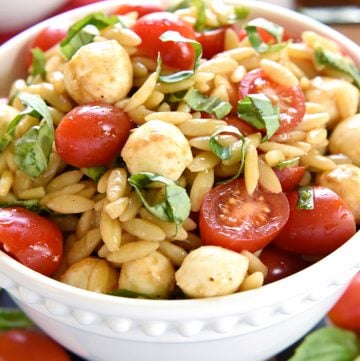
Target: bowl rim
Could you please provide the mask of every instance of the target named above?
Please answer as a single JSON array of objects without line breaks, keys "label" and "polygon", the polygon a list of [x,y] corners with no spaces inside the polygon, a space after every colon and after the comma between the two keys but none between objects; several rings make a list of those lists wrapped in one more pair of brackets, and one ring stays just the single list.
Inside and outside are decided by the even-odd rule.
[{"label": "bowl rim", "polygon": [[[108,309],[103,311],[110,313],[120,307],[125,307],[128,312],[138,318],[138,311],[148,307],[165,319],[175,319],[179,316],[173,311],[180,310],[188,317],[209,317],[214,314],[228,314],[254,308],[258,308],[281,303],[284,298],[284,289],[291,297],[301,294],[308,289],[315,289],[320,282],[325,282],[330,286],[334,284],[332,275],[329,271],[334,269],[339,271],[340,265],[345,273],[345,284],[360,267],[360,263],[355,256],[359,249],[360,231],[353,236],[353,237],[331,254],[301,271],[283,279],[254,290],[210,298],[200,299],[162,300],[134,299],[101,294],[81,289],[65,284],[36,272],[24,266],[0,250],[0,275],[28,288],[33,283],[33,291],[50,298],[54,298],[66,304],[70,303],[79,307],[86,307],[98,310],[98,304],[107,304]],[[273,4],[256,1],[247,4],[251,10],[260,13],[267,13],[270,18],[275,16],[283,21],[293,21],[301,28],[315,29],[320,33],[334,39],[341,44],[358,65],[360,64],[360,47],[352,41],[333,29],[312,19],[288,9]],[[24,44],[43,28],[57,21],[68,19],[75,19],[87,13],[101,10],[108,11],[127,1],[109,0],[81,7],[56,16],[31,27],[9,40],[0,47],[0,55],[16,51],[18,42]],[[304,282],[310,280],[312,282],[305,287]],[[341,284],[341,280],[336,280],[335,284]],[[351,260],[350,264],[344,260]],[[239,304],[243,305],[239,311]],[[150,319],[155,315],[148,315]],[[162,3],[157,0],[153,3]],[[254,299],[258,300],[254,304]]]}]

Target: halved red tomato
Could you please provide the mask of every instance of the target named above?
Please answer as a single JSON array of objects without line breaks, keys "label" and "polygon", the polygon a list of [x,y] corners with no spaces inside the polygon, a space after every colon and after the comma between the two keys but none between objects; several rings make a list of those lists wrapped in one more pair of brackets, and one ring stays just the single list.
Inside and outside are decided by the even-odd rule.
[{"label": "halved red tomato", "polygon": [[305,167],[301,166],[295,166],[291,167],[287,167],[282,169],[275,169],[275,172],[281,184],[283,192],[287,192],[293,190],[300,182],[304,175],[305,171]]},{"label": "halved red tomato", "polygon": [[247,73],[240,83],[239,88],[239,98],[240,100],[250,94],[257,94],[261,93],[267,96],[274,105],[278,105],[280,109],[280,127],[277,132],[277,134],[286,132],[292,129],[303,120],[305,112],[305,98],[300,86],[295,86],[285,87],[269,79],[262,69],[258,68]]},{"label": "halved red tomato", "polygon": [[289,216],[289,205],[286,197],[284,193],[272,193],[262,189],[257,189],[251,196],[247,193],[244,180],[241,178],[215,187],[207,194],[200,210],[199,219],[199,226],[201,238],[205,244],[216,245],[236,251],[241,251],[245,249],[253,252],[262,248],[274,239],[284,226]]},{"label": "halved red tomato", "polygon": [[211,58],[215,55],[223,51],[224,51],[224,42],[226,27],[222,27],[220,28],[211,30],[207,30],[202,32],[195,32],[195,39],[202,45],[203,51],[203,57],[207,59]]}]

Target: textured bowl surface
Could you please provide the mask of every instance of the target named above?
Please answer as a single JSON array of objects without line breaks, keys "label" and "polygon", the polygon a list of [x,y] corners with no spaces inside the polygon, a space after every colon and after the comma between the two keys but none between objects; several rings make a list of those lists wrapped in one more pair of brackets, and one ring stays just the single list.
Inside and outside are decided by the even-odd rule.
[{"label": "textured bowl surface", "polygon": [[[309,331],[326,313],[335,302],[351,278],[360,268],[360,233],[356,235],[335,252],[313,265],[294,275],[259,289],[222,297],[200,300],[148,300],[120,298],[92,293],[60,283],[28,269],[0,251],[0,286],[6,289],[17,304],[46,332],[67,348],[90,361],[146,361],[150,358],[159,361],[196,361],[200,360],[215,361],[259,361],[264,360],[284,349]],[[78,9],[40,24],[19,35],[0,48],[0,95],[5,95],[11,81],[22,73],[21,64],[24,47],[41,28],[56,21],[64,21],[67,17],[78,18],[91,11],[111,9],[120,2],[109,1]],[[316,31],[341,43],[345,50],[360,64],[360,50],[354,43],[327,27],[288,10],[260,2],[251,2],[252,16],[265,17],[284,26],[291,32],[298,33],[306,29]]]}]

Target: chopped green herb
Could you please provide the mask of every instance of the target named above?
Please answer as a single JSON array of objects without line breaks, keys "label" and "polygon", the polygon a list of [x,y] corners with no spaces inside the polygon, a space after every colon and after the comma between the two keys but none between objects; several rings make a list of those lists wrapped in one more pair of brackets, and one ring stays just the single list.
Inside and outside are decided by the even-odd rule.
[{"label": "chopped green herb", "polygon": [[71,59],[71,57],[75,54],[77,50],[83,46],[92,42],[94,37],[98,35],[100,30],[120,22],[119,18],[115,15],[107,16],[103,13],[99,12],[99,13],[90,14],[75,23],[69,28],[68,33],[65,39],[60,43],[60,47],[61,51],[67,60]]},{"label": "chopped green herb", "polygon": [[279,129],[280,123],[279,111],[278,107],[272,105],[271,101],[266,95],[262,94],[250,94],[238,102],[237,112],[239,117],[247,122],[259,130],[264,129],[266,130],[266,136],[264,140],[268,139]]},{"label": "chopped green herb", "polygon": [[314,208],[314,192],[312,186],[307,186],[309,187],[299,187],[298,190],[298,198],[297,207],[298,209],[309,210],[313,210]]},{"label": "chopped green herb", "polygon": [[288,361],[353,361],[360,353],[360,344],[356,333],[335,327],[324,327],[316,330],[306,336],[303,342],[297,347],[293,356],[288,359]]},{"label": "chopped green herb", "polygon": [[[262,18],[256,18],[248,23],[245,27],[249,40],[253,48],[260,53],[268,52],[273,51],[277,51],[285,46],[282,44],[282,40],[284,31],[283,27]],[[274,37],[275,44],[264,42],[258,30],[259,28],[265,31],[269,34]]]},{"label": "chopped green herb", "polygon": [[[202,56],[202,47],[200,43],[192,39],[188,39],[184,37],[179,33],[175,31],[167,31],[160,36],[160,40],[164,42],[172,41],[175,42],[182,42],[191,44],[194,49],[195,53],[195,58],[194,65],[193,69],[189,70],[185,70],[173,73],[168,75],[159,75],[159,80],[164,83],[173,83],[181,81],[186,79],[194,75],[195,71],[198,67]],[[158,68],[157,70],[159,74],[161,73],[162,62],[160,54],[158,57]]]},{"label": "chopped green herb", "polygon": [[107,168],[102,166],[98,166],[100,167],[95,167],[83,168],[81,169],[86,176],[87,176],[96,182],[100,179],[100,178],[107,170]]},{"label": "chopped green herb", "polygon": [[193,5],[196,9],[196,21],[194,25],[195,30],[199,32],[201,32],[205,30],[207,17],[206,19],[206,8],[205,4],[203,0],[191,0],[191,5]]},{"label": "chopped green herb", "polygon": [[[176,182],[170,179],[157,174],[146,172],[145,172],[130,176],[128,180],[130,185],[135,188],[136,193],[141,202],[144,206],[151,214],[160,219],[169,222],[177,224],[182,224],[189,215],[190,213],[190,200],[185,189],[176,184]],[[152,206],[146,200],[143,191],[147,186],[154,182],[159,182],[165,184],[165,195],[164,200]]]},{"label": "chopped green herb", "polygon": [[49,214],[53,212],[49,210],[49,209],[40,205],[39,200],[35,199],[31,199],[33,200],[19,200],[8,202],[0,202],[0,208],[16,207],[20,207],[25,208],[33,212],[41,214]]},{"label": "chopped green herb", "polygon": [[21,310],[9,308],[0,308],[0,331],[4,331],[15,328],[24,328],[34,326],[32,322]]},{"label": "chopped green herb", "polygon": [[35,76],[37,75],[41,76],[42,80],[46,78],[46,71],[45,67],[46,61],[44,53],[40,48],[33,48],[31,50],[33,57],[32,65],[31,70],[31,75]]},{"label": "chopped green herb", "polygon": [[295,158],[287,160],[280,162],[276,165],[276,169],[282,170],[282,169],[294,166],[295,165],[296,165],[300,158],[301,157],[295,157]]},{"label": "chopped green herb", "polygon": [[355,85],[360,89],[360,70],[353,64],[349,62],[341,55],[319,47],[315,51],[315,60],[318,66],[322,66],[329,67],[344,73],[351,77],[353,80]]},{"label": "chopped green herb", "polygon": [[225,147],[220,144],[217,140],[218,136],[223,133],[235,135],[238,139],[243,139],[243,137],[239,130],[236,127],[232,126],[224,126],[219,129],[210,137],[209,144],[211,151],[222,160],[225,160],[230,158],[232,154],[233,145],[232,145]]},{"label": "chopped green herb", "polygon": [[217,119],[221,119],[231,112],[232,107],[231,104],[220,99],[215,97],[205,96],[201,94],[197,89],[191,88],[185,95],[183,99],[193,110],[200,111],[215,115]]},{"label": "chopped green herb", "polygon": [[245,6],[235,6],[234,8],[235,16],[236,16],[235,20],[241,20],[245,19],[249,16],[250,12],[250,11],[249,7]]}]

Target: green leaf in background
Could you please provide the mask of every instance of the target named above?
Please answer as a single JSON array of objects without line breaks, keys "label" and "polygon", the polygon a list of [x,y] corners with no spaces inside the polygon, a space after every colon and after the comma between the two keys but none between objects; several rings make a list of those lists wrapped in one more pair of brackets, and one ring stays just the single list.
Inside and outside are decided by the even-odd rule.
[{"label": "green leaf in background", "polygon": [[299,197],[298,198],[297,207],[298,209],[309,210],[313,210],[314,208],[314,192],[312,186],[307,186],[309,187],[299,187],[298,189],[298,193]]},{"label": "green leaf in background", "polygon": [[[249,41],[254,49],[260,53],[272,51],[277,51],[283,47],[282,41],[284,30],[280,25],[271,22],[265,19],[261,18],[256,18],[248,23],[245,27],[248,37]],[[275,40],[275,44],[264,42],[258,30],[261,29],[273,36]]]},{"label": "green leaf in background", "polygon": [[339,71],[349,76],[353,79],[355,85],[360,89],[360,70],[353,64],[349,62],[340,54],[329,51],[319,47],[315,51],[315,61],[319,67],[323,66],[331,68]]},{"label": "green leaf in background", "polygon": [[224,126],[219,129],[210,137],[209,144],[211,151],[222,160],[225,160],[230,158],[232,153],[232,145],[231,145],[227,147],[222,146],[217,140],[217,137],[222,133],[235,135],[238,139],[243,139],[243,137],[239,130],[236,127],[232,126]]},{"label": "green leaf in background", "polygon": [[[151,214],[160,219],[169,222],[177,224],[182,224],[189,215],[191,206],[189,197],[184,188],[177,185],[175,181],[157,174],[147,172],[143,172],[131,176],[128,180],[130,185],[134,188],[139,199],[144,206]],[[150,205],[145,198],[143,191],[145,188],[153,182],[159,182],[165,184],[165,200],[154,205]]]},{"label": "green leaf in background", "polygon": [[[164,83],[173,83],[181,81],[186,79],[192,76],[195,72],[199,65],[202,54],[202,47],[200,43],[192,39],[185,38],[179,33],[175,31],[167,31],[161,35],[160,38],[161,41],[166,42],[170,41],[177,42],[190,43],[194,49],[195,55],[194,66],[192,70],[185,70],[177,72],[167,75],[159,75],[159,80]],[[157,71],[161,74],[161,69],[162,61],[160,56],[158,56],[158,68],[161,67]]]},{"label": "green leaf in background", "polygon": [[45,67],[46,61],[44,53],[40,48],[33,48],[31,50],[33,58],[32,62],[31,71],[31,75],[33,76],[37,76],[37,75],[41,76],[42,80],[46,78],[46,71]]},{"label": "green leaf in background", "polygon": [[99,31],[107,27],[115,24],[120,22],[119,18],[116,15],[108,16],[100,12],[96,13],[90,14],[75,23],[69,28],[68,33],[66,37],[60,44],[60,48],[62,53],[68,61],[75,54],[77,50],[83,46],[92,42],[95,36],[99,35]]},{"label": "green leaf in background", "polygon": [[17,309],[7,308],[0,307],[0,329],[1,331],[5,331],[14,328],[24,328],[34,326],[31,320],[21,311]]},{"label": "green leaf in background", "polygon": [[221,119],[231,112],[232,107],[230,103],[223,101],[219,98],[202,95],[197,89],[191,88],[186,94],[183,99],[193,110],[199,111],[203,111],[210,114],[214,114],[217,119]]},{"label": "green leaf in background", "polygon": [[247,122],[259,130],[264,129],[266,130],[266,136],[264,140],[268,139],[279,129],[280,123],[279,111],[278,107],[272,105],[271,101],[266,95],[262,94],[250,94],[238,102],[237,112],[239,117]]},{"label": "green leaf in background", "polygon": [[287,361],[354,361],[355,358],[360,355],[360,347],[359,340],[356,334],[350,331],[349,331],[334,327],[325,327],[316,330],[307,336],[306,336],[304,340],[297,348],[294,355]]}]

